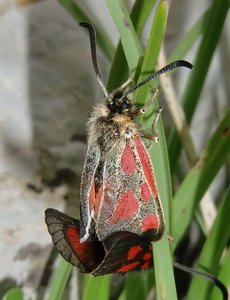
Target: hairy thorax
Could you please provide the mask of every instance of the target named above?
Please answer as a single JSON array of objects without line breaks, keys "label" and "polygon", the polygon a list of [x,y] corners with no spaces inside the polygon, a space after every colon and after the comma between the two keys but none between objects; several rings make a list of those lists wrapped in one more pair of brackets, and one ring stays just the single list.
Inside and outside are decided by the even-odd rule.
[{"label": "hairy thorax", "polygon": [[98,146],[104,151],[109,151],[115,143],[119,140],[128,140],[132,138],[136,135],[137,131],[135,122],[130,115],[126,114],[118,114],[120,113],[111,114],[111,113],[105,104],[98,104],[94,109],[88,124],[89,141]]}]

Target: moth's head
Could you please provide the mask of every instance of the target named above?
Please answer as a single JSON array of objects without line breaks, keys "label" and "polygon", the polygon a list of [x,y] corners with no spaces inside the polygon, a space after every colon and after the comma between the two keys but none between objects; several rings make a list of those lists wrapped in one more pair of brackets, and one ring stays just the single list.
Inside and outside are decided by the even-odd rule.
[{"label": "moth's head", "polygon": [[133,107],[132,100],[126,96],[124,98],[124,93],[122,89],[117,89],[108,96],[110,97],[106,97],[106,104],[109,110],[112,115],[117,114],[122,114],[131,115],[133,110]]}]

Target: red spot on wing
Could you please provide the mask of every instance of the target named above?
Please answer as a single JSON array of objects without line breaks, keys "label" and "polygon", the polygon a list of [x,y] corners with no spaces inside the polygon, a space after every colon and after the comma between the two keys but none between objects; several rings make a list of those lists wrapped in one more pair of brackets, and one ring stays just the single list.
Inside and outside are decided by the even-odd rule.
[{"label": "red spot on wing", "polygon": [[103,192],[103,185],[101,185],[97,193],[95,195],[95,186],[94,181],[92,181],[89,197],[90,206],[92,210],[93,210],[95,215],[97,216],[100,205],[101,200]]},{"label": "red spot on wing", "polygon": [[130,217],[137,212],[138,208],[138,199],[136,198],[131,190],[125,191],[127,192],[122,193],[119,199],[114,213],[111,219],[111,224],[121,221],[122,219],[126,219]]},{"label": "red spot on wing", "polygon": [[102,258],[98,255],[98,258],[97,255],[98,253],[95,250],[95,245],[93,243],[87,242],[80,243],[80,231],[78,228],[69,226],[66,229],[65,235],[68,242],[70,246],[74,253],[82,264],[88,268],[90,269],[94,269],[98,264],[98,260]]},{"label": "red spot on wing", "polygon": [[103,191],[103,185],[101,185],[97,193],[95,198],[94,207],[95,215],[97,216],[99,209],[102,197]]},{"label": "red spot on wing", "polygon": [[140,159],[144,174],[150,187],[152,192],[155,197],[156,195],[157,197],[158,193],[156,185],[154,178],[152,167],[149,156],[145,147],[143,143],[140,138],[136,138],[135,141],[137,151]]},{"label": "red spot on wing", "polygon": [[126,175],[131,175],[135,172],[136,168],[136,163],[133,151],[131,147],[130,148],[130,144],[126,144],[126,145],[123,151],[121,158],[121,166]]},{"label": "red spot on wing", "polygon": [[150,252],[148,252],[143,255],[143,260],[146,260],[144,261],[149,260],[152,258],[152,253]]},{"label": "red spot on wing", "polygon": [[141,270],[143,270],[150,267],[152,263],[151,261],[146,261],[143,265],[142,263]]},{"label": "red spot on wing", "polygon": [[147,183],[146,182],[142,184],[141,185],[141,197],[144,202],[147,202],[151,197],[150,191]]},{"label": "red spot on wing", "polygon": [[84,247],[85,247],[85,243],[80,243],[80,231],[75,228],[77,227],[72,227],[70,226],[66,228],[66,237],[75,251],[75,252],[80,251],[80,252],[83,251]]},{"label": "red spot on wing", "polygon": [[136,257],[138,253],[142,251],[142,247],[138,245],[136,246],[134,246],[129,249],[128,253],[127,260],[132,260]]},{"label": "red spot on wing", "polygon": [[120,272],[122,273],[130,271],[136,269],[136,267],[141,263],[139,262],[134,262],[126,265],[124,265],[117,270],[116,272]]},{"label": "red spot on wing", "polygon": [[158,219],[156,215],[149,213],[151,214],[148,214],[145,218],[142,223],[142,231],[144,232],[150,229],[158,229],[159,225]]},{"label": "red spot on wing", "polygon": [[77,231],[75,227],[68,227],[66,230],[66,237],[71,247],[75,254],[82,263],[88,265],[86,266],[94,268],[96,264],[97,260],[96,256],[94,251],[88,247],[88,242],[80,243],[80,232],[78,229]]}]

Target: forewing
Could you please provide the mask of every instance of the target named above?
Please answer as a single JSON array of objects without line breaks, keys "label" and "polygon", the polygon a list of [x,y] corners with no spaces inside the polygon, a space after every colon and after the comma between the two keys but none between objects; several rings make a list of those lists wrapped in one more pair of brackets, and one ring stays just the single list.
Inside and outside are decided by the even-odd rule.
[{"label": "forewing", "polygon": [[123,232],[119,232],[112,235],[107,239],[105,240],[104,245],[109,244],[109,249],[106,253],[102,263],[91,273],[95,276],[118,272],[119,273],[125,273],[129,271],[136,270],[143,270],[149,268],[152,264],[152,252],[151,243],[143,237],[137,235],[132,233]]},{"label": "forewing", "polygon": [[81,179],[80,192],[80,225],[81,223],[80,230],[80,237],[82,242],[88,239],[92,217],[94,213],[90,207],[90,203],[94,202],[95,196],[95,191],[94,176],[98,166],[100,159],[100,150],[98,146],[91,143],[88,147],[86,156],[83,170]]},{"label": "forewing", "polygon": [[153,170],[151,165],[149,156],[145,147],[139,136],[133,139],[125,140],[119,140],[115,145],[107,154],[105,158],[104,169],[104,186],[103,195],[100,204],[99,214],[96,223],[96,230],[99,240],[103,241],[110,235],[115,232],[126,231],[134,233],[138,235],[143,235],[148,233],[150,240],[158,240],[162,235],[164,227],[164,219]]},{"label": "forewing", "polygon": [[80,232],[79,221],[66,215],[57,210],[49,208],[45,212],[45,220],[54,245],[57,251],[69,262],[73,265],[78,267],[82,273],[89,273],[93,271],[101,262],[105,254],[104,249],[101,243],[93,236],[86,242],[80,243]]}]

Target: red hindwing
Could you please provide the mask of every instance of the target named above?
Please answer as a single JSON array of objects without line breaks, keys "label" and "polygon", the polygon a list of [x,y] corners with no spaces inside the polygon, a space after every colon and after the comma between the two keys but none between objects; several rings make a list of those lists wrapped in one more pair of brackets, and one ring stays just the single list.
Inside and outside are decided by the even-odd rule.
[{"label": "red hindwing", "polygon": [[67,261],[76,266],[84,273],[89,273],[95,269],[101,262],[104,256],[104,249],[101,243],[93,236],[92,239],[82,243],[80,243],[80,230],[79,221],[66,215],[58,210],[49,208],[45,212],[45,220],[54,245],[56,249]]}]

